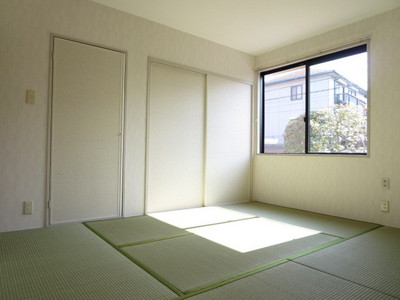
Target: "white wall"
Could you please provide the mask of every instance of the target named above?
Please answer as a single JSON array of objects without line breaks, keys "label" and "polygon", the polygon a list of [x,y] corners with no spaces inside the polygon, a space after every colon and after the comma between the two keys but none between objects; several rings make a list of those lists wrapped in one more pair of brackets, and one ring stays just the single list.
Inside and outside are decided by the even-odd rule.
[{"label": "white wall", "polygon": [[[45,220],[46,165],[49,73],[49,64],[50,34],[52,33],[127,51],[126,135],[125,188],[125,215],[143,214],[144,202],[145,130],[147,75],[148,56],[252,82],[254,75],[254,57],[178,31],[84,0],[0,0],[0,164],[0,231],[5,231],[38,227],[43,227]],[[25,89],[35,89],[37,100],[35,105],[25,104]],[[22,215],[22,203],[27,200],[33,201],[33,215]]]},{"label": "white wall", "polygon": [[[369,90],[370,114],[369,118],[370,132],[369,157],[315,156],[256,155],[254,162],[254,173],[253,200],[345,217],[368,221],[396,227],[400,227],[400,121],[400,8],[387,13],[315,37],[256,57],[257,68],[266,68],[305,58],[312,53],[336,48],[347,43],[371,36],[369,52],[370,64],[370,81]],[[391,177],[391,187],[389,191],[381,190],[381,177]],[[380,200],[390,201],[390,213],[380,213]]]}]

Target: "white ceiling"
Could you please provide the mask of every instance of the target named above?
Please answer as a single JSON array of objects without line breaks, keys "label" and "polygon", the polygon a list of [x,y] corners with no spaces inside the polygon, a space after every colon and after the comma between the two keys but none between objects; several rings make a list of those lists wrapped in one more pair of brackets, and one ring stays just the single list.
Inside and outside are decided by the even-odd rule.
[{"label": "white ceiling", "polygon": [[247,53],[257,55],[336,28],[373,16],[400,6],[400,0],[91,0],[105,5],[173,28]]}]

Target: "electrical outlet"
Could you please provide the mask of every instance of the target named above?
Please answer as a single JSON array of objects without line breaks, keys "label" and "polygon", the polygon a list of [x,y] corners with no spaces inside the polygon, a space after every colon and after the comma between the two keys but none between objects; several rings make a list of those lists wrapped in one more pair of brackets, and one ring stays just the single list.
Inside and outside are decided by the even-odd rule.
[{"label": "electrical outlet", "polygon": [[387,213],[389,212],[389,201],[381,201],[381,211]]},{"label": "electrical outlet", "polygon": [[32,210],[33,204],[32,206],[32,201],[24,201],[23,204],[23,214],[27,215],[32,214]]},{"label": "electrical outlet", "polygon": [[391,189],[390,188],[390,178],[388,177],[383,177],[382,180],[382,189],[387,190]]}]

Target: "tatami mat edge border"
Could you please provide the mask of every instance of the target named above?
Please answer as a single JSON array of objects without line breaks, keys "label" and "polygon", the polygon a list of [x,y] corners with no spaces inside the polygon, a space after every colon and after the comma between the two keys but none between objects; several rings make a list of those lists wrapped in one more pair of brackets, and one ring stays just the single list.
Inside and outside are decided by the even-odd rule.
[{"label": "tatami mat edge border", "polygon": [[[366,231],[347,238],[339,238],[330,242],[326,243],[301,252],[299,252],[261,266],[256,267],[230,277],[202,286],[197,287],[186,291],[182,291],[160,275],[136,259],[131,256],[120,247],[132,246],[146,243],[146,241],[120,245],[116,245],[92,228],[85,221],[84,225],[93,232],[125,256],[130,260],[173,291],[179,296],[175,299],[185,299],[222,286],[241,279],[269,269],[284,263],[312,253],[326,248],[343,242],[375,230],[383,226],[379,225]],[[153,242],[168,239],[167,237],[163,238],[150,240],[147,242]],[[177,235],[169,237],[174,238],[189,235],[187,234]]]},{"label": "tatami mat edge border", "polygon": [[220,280],[211,284],[185,291],[184,290],[184,295],[176,299],[185,299],[202,293],[222,286],[255,274],[269,269],[284,263],[315,252],[329,247],[343,242],[375,230],[383,226],[378,224],[377,226],[364,232],[358,234],[351,237],[345,238],[340,238],[336,240],[323,244],[301,252],[290,255],[286,257],[269,263],[246,271],[231,277]]},{"label": "tatami mat edge border", "polygon": [[86,223],[81,223],[85,226],[91,231],[95,234],[99,236],[101,238],[111,246],[127,258],[132,262],[137,265],[157,280],[166,286],[174,292],[179,296],[185,295],[184,294],[184,293],[163,277],[158,274],[139,261],[132,257],[122,249],[120,248],[102,235],[92,228],[85,222]]}]

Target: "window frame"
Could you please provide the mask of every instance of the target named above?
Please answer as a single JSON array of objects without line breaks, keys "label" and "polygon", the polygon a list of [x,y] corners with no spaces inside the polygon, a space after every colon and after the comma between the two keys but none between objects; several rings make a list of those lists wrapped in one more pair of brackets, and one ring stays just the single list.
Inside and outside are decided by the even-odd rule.
[{"label": "window frame", "polygon": [[[259,126],[259,154],[276,155],[333,155],[335,156],[339,155],[346,156],[368,156],[370,151],[369,142],[369,138],[367,144],[367,153],[331,152],[310,152],[310,124],[309,120],[310,110],[310,97],[309,93],[310,87],[310,67],[317,64],[358,54],[365,53],[369,53],[368,45],[367,41],[362,43],[348,48],[323,55],[307,59],[294,63],[275,68],[262,71],[259,74],[260,91],[259,114],[260,119]],[[304,90],[305,106],[305,115],[304,119],[305,125],[305,138],[304,136],[305,146],[304,153],[271,153],[265,152],[265,145],[264,141],[265,137],[265,80],[264,82],[265,75],[267,75],[295,68],[303,65],[305,69],[305,86]],[[367,94],[367,136],[369,137],[369,105],[370,101],[369,96],[369,87],[368,85]],[[368,82],[369,80],[369,67],[368,69]],[[292,92],[291,95],[291,101],[296,101],[292,99]]]}]

